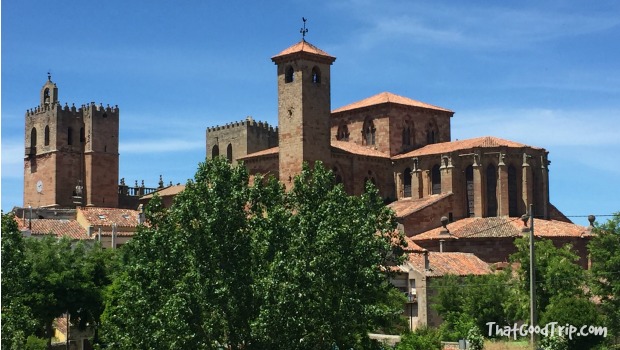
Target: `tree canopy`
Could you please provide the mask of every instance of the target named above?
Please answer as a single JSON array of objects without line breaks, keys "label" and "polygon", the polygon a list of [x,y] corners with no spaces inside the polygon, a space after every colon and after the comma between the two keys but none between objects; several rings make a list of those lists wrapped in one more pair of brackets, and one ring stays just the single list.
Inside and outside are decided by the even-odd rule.
[{"label": "tree canopy", "polygon": [[157,348],[179,348],[212,349],[224,344],[232,348],[275,349],[324,349],[334,345],[359,348],[369,343],[367,333],[382,322],[403,311],[401,307],[393,308],[386,299],[390,285],[383,267],[400,261],[400,253],[393,245],[396,233],[394,215],[384,205],[377,191],[370,184],[363,196],[348,196],[340,185],[336,185],[332,174],[319,163],[312,169],[306,165],[289,193],[273,178],[256,177],[250,187],[248,174],[244,166],[232,166],[220,158],[201,163],[193,180],[189,181],[170,209],[164,209],[156,198],[147,208],[147,225],[140,228],[132,241],[124,247],[124,267],[110,289],[104,317],[105,335],[110,348],[152,349]]}]

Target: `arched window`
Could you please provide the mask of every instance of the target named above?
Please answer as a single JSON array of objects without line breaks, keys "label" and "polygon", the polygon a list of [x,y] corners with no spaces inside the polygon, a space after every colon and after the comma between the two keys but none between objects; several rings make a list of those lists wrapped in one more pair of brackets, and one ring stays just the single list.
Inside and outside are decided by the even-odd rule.
[{"label": "arched window", "polygon": [[85,141],[85,132],[84,127],[81,127],[80,130],[80,143],[84,143]]},{"label": "arched window", "polygon": [[49,104],[50,102],[50,93],[49,88],[46,88],[44,91],[44,104]]},{"label": "arched window", "polygon": [[519,216],[518,207],[518,190],[517,183],[518,185],[517,177],[517,173],[516,168],[511,164],[508,168],[508,191],[509,213],[509,217],[515,217]]},{"label": "arched window", "polygon": [[487,213],[487,217],[493,217],[497,216],[498,203],[497,198],[497,173],[496,169],[494,165],[490,164],[486,170],[486,191]]},{"label": "arched window", "polygon": [[44,133],[44,144],[45,146],[49,146],[50,140],[50,130],[48,125],[46,125]]},{"label": "arched window", "polygon": [[292,66],[288,66],[286,69],[285,74],[285,83],[290,83],[294,81],[294,70]]},{"label": "arched window", "polygon": [[219,149],[218,145],[214,145],[212,148],[212,158],[215,158],[219,156]]},{"label": "arched window", "polygon": [[404,147],[413,145],[413,124],[411,121],[407,120],[404,124],[402,132],[402,144]]},{"label": "arched window", "polygon": [[72,145],[73,143],[73,131],[71,127],[69,127],[67,131],[67,143],[68,145]]},{"label": "arched window", "polygon": [[227,160],[230,162],[232,162],[233,158],[233,150],[232,145],[230,142],[227,147]]},{"label": "arched window", "polygon": [[315,66],[312,70],[312,82],[316,84],[320,84],[321,82],[321,73],[319,68]]},{"label": "arched window", "polygon": [[375,145],[375,134],[376,130],[373,122],[370,118],[364,123],[363,132],[363,140],[365,145]]},{"label": "arched window", "polygon": [[428,124],[427,129],[427,144],[433,144],[439,142],[439,133],[438,128],[436,122],[433,120]]},{"label": "arched window", "polygon": [[403,173],[404,197],[411,197],[412,195],[412,186],[411,188],[412,182],[411,168],[406,168]]},{"label": "arched window", "polygon": [[30,141],[30,146],[32,149],[33,154],[36,150],[37,140],[37,132],[35,127],[34,126],[31,130]]},{"label": "arched window", "polygon": [[346,124],[343,123],[339,125],[336,137],[337,140],[344,141],[349,141],[349,133],[348,128]]},{"label": "arched window", "polygon": [[441,194],[441,178],[440,167],[437,163],[431,170],[431,174],[432,194]]},{"label": "arched window", "polygon": [[475,217],[475,209],[474,192],[473,169],[473,165],[468,165],[465,170],[466,197],[467,203],[467,211],[466,216],[471,217]]}]

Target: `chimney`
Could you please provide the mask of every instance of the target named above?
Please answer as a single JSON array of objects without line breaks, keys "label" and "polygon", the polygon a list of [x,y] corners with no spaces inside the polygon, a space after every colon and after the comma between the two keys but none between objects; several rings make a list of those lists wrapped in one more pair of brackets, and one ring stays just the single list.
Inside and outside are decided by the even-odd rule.
[{"label": "chimney", "polygon": [[143,224],[145,220],[145,216],[143,204],[140,204],[138,208],[139,213],[138,214],[138,225],[139,225]]},{"label": "chimney", "polygon": [[440,239],[442,240],[439,240],[440,245],[439,249],[440,247],[440,253],[443,253],[444,249],[444,244],[445,240],[444,239]]},{"label": "chimney", "polygon": [[111,248],[114,249],[115,249],[116,245],[116,241],[117,227],[116,223],[113,223],[112,226],[111,243]]},{"label": "chimney", "polygon": [[449,228],[448,230],[447,225],[449,222],[449,218],[445,216],[442,216],[440,219],[441,224],[443,227],[440,231],[440,235],[450,235]]},{"label": "chimney", "polygon": [[424,265],[425,271],[431,271],[429,259],[429,254],[428,250],[424,249],[423,251],[424,259]]},{"label": "chimney", "polygon": [[102,233],[102,229],[103,228],[99,227],[98,232],[98,241],[101,242]]}]

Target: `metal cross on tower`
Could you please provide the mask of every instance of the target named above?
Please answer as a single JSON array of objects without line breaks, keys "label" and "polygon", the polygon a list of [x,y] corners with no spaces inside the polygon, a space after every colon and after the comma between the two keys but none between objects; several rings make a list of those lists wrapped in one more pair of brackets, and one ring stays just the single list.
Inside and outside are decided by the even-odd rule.
[{"label": "metal cross on tower", "polygon": [[306,27],[306,23],[307,19],[303,17],[302,16],[303,24],[303,28],[300,29],[300,33],[302,34],[302,40],[306,41],[305,40],[305,36],[308,31],[308,29]]}]

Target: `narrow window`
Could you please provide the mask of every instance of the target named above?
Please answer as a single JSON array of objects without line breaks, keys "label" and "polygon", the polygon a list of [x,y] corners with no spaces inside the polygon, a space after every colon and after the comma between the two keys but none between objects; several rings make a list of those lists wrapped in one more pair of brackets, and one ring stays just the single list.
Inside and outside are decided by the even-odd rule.
[{"label": "narrow window", "polygon": [[403,175],[404,191],[404,197],[411,197],[412,195],[412,190],[411,186],[412,182],[411,169],[407,167],[404,171]]},{"label": "narrow window", "polygon": [[409,126],[407,125],[403,128],[402,135],[402,144],[403,146],[407,146],[411,145],[411,139],[410,141],[411,135],[411,130]]},{"label": "narrow window", "polygon": [[509,217],[515,217],[519,216],[518,207],[518,190],[517,183],[518,185],[516,168],[512,164],[508,168],[508,190],[509,212]]},{"label": "narrow window", "polygon": [[497,174],[495,166],[491,164],[487,167],[486,172],[486,177],[487,211],[487,217],[496,217],[498,204],[497,197]]},{"label": "narrow window", "polygon": [[364,134],[364,141],[365,145],[375,145],[375,140],[376,142],[375,136],[376,128],[375,130],[374,124],[372,120],[367,120],[365,123],[363,132]]},{"label": "narrow window", "polygon": [[312,82],[315,84],[320,84],[321,82],[321,74],[319,68],[315,66],[312,70]]},{"label": "narrow window", "polygon": [[293,82],[294,78],[294,71],[292,66],[288,66],[286,69],[285,74],[285,83],[289,83]]},{"label": "narrow window", "polygon": [[467,217],[475,217],[474,191],[473,170],[473,166],[469,165],[465,171],[466,196],[467,206]]},{"label": "narrow window", "polygon": [[72,145],[73,143],[73,131],[71,127],[69,127],[67,133],[67,143],[68,145]]},{"label": "narrow window", "polygon": [[83,143],[85,142],[85,131],[83,127],[81,127],[80,130],[80,142]]},{"label": "narrow window", "polygon": [[227,160],[230,162],[232,162],[233,156],[233,150],[232,145],[230,142],[227,147]]},{"label": "narrow window", "polygon": [[45,146],[49,146],[50,140],[50,130],[48,125],[46,125],[44,133],[44,144]]},{"label": "narrow window", "polygon": [[219,149],[218,145],[214,145],[212,149],[212,158],[215,158],[219,156]]},{"label": "narrow window", "polygon": [[50,93],[49,88],[46,88],[44,91],[44,104],[49,104],[50,102]]},{"label": "narrow window", "polygon": [[31,131],[30,142],[30,146],[32,149],[32,153],[35,153],[36,151],[37,139],[37,132],[35,127],[33,127]]},{"label": "narrow window", "polygon": [[440,169],[439,165],[434,165],[432,169],[431,174],[432,194],[441,194],[441,176]]}]

